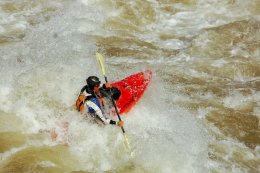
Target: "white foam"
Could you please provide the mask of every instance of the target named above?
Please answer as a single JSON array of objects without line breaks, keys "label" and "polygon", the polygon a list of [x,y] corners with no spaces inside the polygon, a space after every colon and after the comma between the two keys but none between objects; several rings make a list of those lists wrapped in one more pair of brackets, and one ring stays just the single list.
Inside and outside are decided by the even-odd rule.
[{"label": "white foam", "polygon": [[3,98],[3,100],[6,100],[7,95],[10,94],[11,89],[10,88],[10,87],[5,86],[1,86],[0,91],[1,98]]},{"label": "white foam", "polygon": [[0,26],[0,34],[5,32],[6,30],[4,27]]},{"label": "white foam", "polygon": [[163,42],[165,43],[161,45],[164,45],[164,48],[175,49],[182,49],[186,47],[185,43],[183,41],[176,39],[170,39]]},{"label": "white foam", "polygon": [[19,22],[14,25],[13,24],[13,29],[18,30],[22,30],[22,31],[26,30],[27,26],[27,22],[23,21],[19,21]]},{"label": "white foam", "polygon": [[[25,22],[17,23],[16,28],[29,31],[22,42],[14,44],[2,49],[1,74],[4,82],[1,82],[0,97],[1,109],[14,113],[30,125],[27,133],[36,133],[42,129],[50,130],[54,129],[58,136],[55,142],[43,141],[45,145],[54,145],[66,142],[71,152],[81,163],[80,167],[90,172],[102,172],[114,170],[128,164],[130,160],[138,167],[138,165],[149,171],[153,171],[169,173],[176,172],[208,172],[208,151],[209,138],[204,130],[203,121],[208,109],[201,109],[195,113],[187,109],[173,105],[174,101],[180,99],[186,101],[190,100],[189,96],[184,96],[164,88],[171,88],[179,86],[168,86],[165,81],[154,78],[151,85],[145,94],[132,111],[126,116],[122,117],[125,122],[125,128],[134,151],[134,158],[130,158],[124,147],[124,138],[119,127],[111,126],[100,126],[84,120],[72,107],[79,90],[85,83],[85,78],[90,75],[97,75],[102,78],[94,56],[97,48],[94,41],[88,40],[87,36],[92,34],[107,35],[111,34],[101,28],[102,22],[108,17],[104,15],[116,16],[120,11],[113,12],[109,10],[101,11],[105,8],[96,5],[102,1],[83,1],[72,3],[68,6],[64,5],[64,10],[56,16],[51,16],[50,20],[34,28],[30,28]],[[212,1],[207,1],[205,6],[204,1],[200,1],[202,6],[197,5],[193,11],[179,3],[174,6],[188,11],[165,17],[162,13],[162,20],[152,25],[144,26],[153,31],[144,33],[139,38],[169,49],[183,49],[187,46],[184,41],[177,39],[172,39],[165,41],[159,40],[158,33],[169,33],[181,37],[192,38],[193,34],[203,28],[221,25],[244,15],[227,13],[231,15],[231,19],[221,19],[217,17],[208,15],[216,13],[221,5],[219,0],[216,6],[210,5]],[[112,81],[116,79],[118,75],[123,76],[137,71],[139,67],[125,68],[125,63],[142,65],[148,68],[154,65],[180,65],[175,68],[182,68],[183,64],[188,65],[194,61],[195,57],[181,53],[175,57],[153,57],[149,58],[115,57],[108,59],[107,65],[115,64],[120,66],[108,71]],[[235,93],[225,98],[224,103],[226,107],[238,107],[244,102],[252,99]],[[186,67],[184,73],[197,77],[207,75],[196,70]],[[197,40],[199,48],[208,44],[208,35],[205,34]],[[227,62],[223,60],[218,60],[213,62],[212,66],[221,67]],[[59,122],[70,122],[67,130]],[[10,19],[25,21],[23,19],[19,19],[12,15]],[[9,86],[2,85],[7,80],[11,81]],[[53,166],[48,162],[44,162],[40,165]],[[227,12],[228,8],[220,8],[221,12]],[[11,100],[7,100],[9,96],[13,96]],[[216,168],[222,168],[220,163]],[[204,97],[210,98],[211,94]],[[78,2],[84,2],[83,6]],[[249,153],[248,158],[253,157]]]},{"label": "white foam", "polygon": [[228,62],[225,60],[223,59],[219,59],[214,61],[213,62],[211,65],[211,66],[220,68],[224,66],[223,65],[227,64]]}]

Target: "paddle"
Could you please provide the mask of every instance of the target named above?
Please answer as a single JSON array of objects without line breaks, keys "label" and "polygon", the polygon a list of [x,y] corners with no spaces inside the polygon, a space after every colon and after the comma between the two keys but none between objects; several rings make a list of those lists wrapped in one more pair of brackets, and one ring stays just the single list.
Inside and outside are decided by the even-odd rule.
[{"label": "paddle", "polygon": [[[108,83],[107,77],[106,74],[105,65],[105,61],[103,57],[100,53],[96,53],[96,58],[98,62],[103,75],[105,79],[106,83]],[[113,98],[111,96],[111,100],[116,112],[117,116],[119,120],[120,122],[121,120],[121,116],[120,118],[119,112],[117,108],[116,104]],[[128,149],[130,149],[130,147],[128,139],[125,131],[123,125],[121,128],[124,135],[124,136]]]}]

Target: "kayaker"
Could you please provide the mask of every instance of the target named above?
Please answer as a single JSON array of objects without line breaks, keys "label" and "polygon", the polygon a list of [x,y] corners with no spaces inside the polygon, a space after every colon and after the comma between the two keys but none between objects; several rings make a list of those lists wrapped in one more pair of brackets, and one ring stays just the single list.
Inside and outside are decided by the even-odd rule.
[{"label": "kayaker", "polygon": [[[99,119],[104,124],[108,124],[117,125],[121,127],[123,126],[124,122],[122,121],[115,121],[111,119],[110,119],[105,115],[104,110],[105,102],[103,97],[111,97],[115,100],[116,100],[120,97],[121,93],[117,88],[113,87],[111,87],[110,83],[106,83],[101,86],[103,87],[99,87],[101,83],[98,77],[94,76],[90,76],[86,79],[87,85],[83,86],[81,90],[78,98],[76,102],[76,106],[78,110],[78,111],[83,112],[85,106],[86,107],[88,108],[88,112],[94,117]],[[111,92],[112,90],[112,94],[110,94]]]}]

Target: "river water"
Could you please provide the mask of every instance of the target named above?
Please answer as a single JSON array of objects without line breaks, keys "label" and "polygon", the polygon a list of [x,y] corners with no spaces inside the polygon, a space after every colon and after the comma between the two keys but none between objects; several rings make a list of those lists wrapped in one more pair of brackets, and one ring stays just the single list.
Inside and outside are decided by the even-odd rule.
[{"label": "river water", "polygon": [[[141,173],[247,173],[257,173],[260,169],[260,131],[259,127],[260,107],[260,2],[256,0],[137,0],[129,1],[113,0],[0,0],[0,7],[0,144],[0,173],[64,173],[112,172]],[[96,75],[102,79],[95,57],[96,50],[102,53],[106,60],[108,79],[112,81],[120,80],[128,75],[148,69],[154,71],[154,77],[147,91],[135,107],[126,115],[122,115],[132,151],[132,155],[126,150],[121,129],[114,126],[100,126],[82,118],[73,106],[79,91],[84,84],[87,76]]]}]

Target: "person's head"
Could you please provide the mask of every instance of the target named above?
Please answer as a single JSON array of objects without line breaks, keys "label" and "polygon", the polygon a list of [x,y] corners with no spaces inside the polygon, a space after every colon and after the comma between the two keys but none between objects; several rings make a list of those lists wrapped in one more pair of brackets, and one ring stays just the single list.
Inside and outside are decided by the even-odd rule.
[{"label": "person's head", "polygon": [[89,88],[89,89],[93,90],[98,89],[101,83],[98,77],[94,76],[89,76],[86,80],[87,84]]}]

